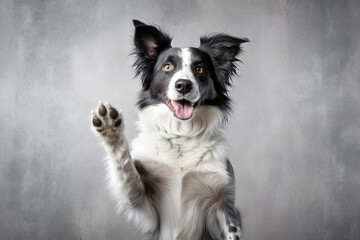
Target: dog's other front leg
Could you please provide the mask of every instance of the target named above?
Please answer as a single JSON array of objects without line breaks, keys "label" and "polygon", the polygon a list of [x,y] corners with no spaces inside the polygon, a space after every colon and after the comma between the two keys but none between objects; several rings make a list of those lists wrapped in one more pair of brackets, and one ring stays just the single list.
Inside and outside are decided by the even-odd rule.
[{"label": "dog's other front leg", "polygon": [[139,173],[136,168],[133,160],[131,157],[127,141],[124,135],[124,125],[122,113],[109,104],[100,102],[99,106],[94,110],[92,112],[92,130],[101,138],[108,156],[108,163],[109,185],[111,191],[117,203],[119,210],[123,212],[126,217],[133,221],[137,225],[141,224],[145,231],[150,231],[154,229],[157,222],[157,215],[145,192],[144,184]]}]

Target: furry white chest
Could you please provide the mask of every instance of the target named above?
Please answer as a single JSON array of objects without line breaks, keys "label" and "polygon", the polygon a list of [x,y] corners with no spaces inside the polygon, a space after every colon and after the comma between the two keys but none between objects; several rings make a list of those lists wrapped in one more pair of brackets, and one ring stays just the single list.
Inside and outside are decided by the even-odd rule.
[{"label": "furry white chest", "polygon": [[217,172],[218,169],[225,169],[227,156],[225,142],[221,134],[221,130],[222,120],[220,111],[214,107],[200,107],[193,118],[187,121],[181,121],[174,118],[165,105],[159,105],[150,107],[141,113],[139,122],[140,134],[132,142],[132,150],[131,154],[133,158],[143,161],[154,161],[165,164],[177,172],[185,174],[189,171],[212,171]]},{"label": "furry white chest", "polygon": [[184,186],[183,178],[189,173],[198,172],[210,172],[220,174],[226,182],[229,176],[225,173],[227,156],[223,137],[219,133],[221,122],[220,114],[216,108],[208,107],[202,107],[197,110],[198,115],[186,122],[176,120],[164,105],[151,107],[143,111],[139,120],[140,134],[132,142],[132,150],[131,154],[134,160],[138,160],[144,163],[154,164],[156,168],[164,168],[163,177],[167,178],[167,190],[162,199],[161,205],[164,210],[161,214],[160,218],[165,231],[161,231],[162,239],[173,239],[178,233],[179,227],[181,222],[188,221],[181,215],[182,209],[182,193],[187,186]]}]

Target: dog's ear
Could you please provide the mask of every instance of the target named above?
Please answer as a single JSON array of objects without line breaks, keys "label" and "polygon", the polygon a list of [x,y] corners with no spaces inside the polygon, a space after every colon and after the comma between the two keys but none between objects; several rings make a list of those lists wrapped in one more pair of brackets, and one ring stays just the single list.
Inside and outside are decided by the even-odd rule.
[{"label": "dog's ear", "polygon": [[246,38],[238,38],[223,34],[211,34],[200,39],[200,49],[208,53],[212,59],[216,72],[217,77],[220,82],[225,91],[226,86],[231,86],[231,77],[236,74],[236,62],[239,61],[236,57],[242,50],[240,44],[250,41]]},{"label": "dog's ear", "polygon": [[135,47],[133,54],[137,56],[137,57],[133,65],[135,69],[136,76],[141,75],[141,78],[144,90],[149,89],[151,82],[152,73],[158,57],[161,52],[171,47],[171,38],[165,33],[161,31],[155,26],[147,25],[137,20],[132,20],[135,27],[134,43]]},{"label": "dog's ear", "polygon": [[155,26],[147,25],[137,20],[132,20],[135,27],[135,31],[134,42],[139,57],[144,57],[150,59],[156,59],[160,52],[168,48],[171,48],[171,38],[167,34],[162,32],[157,28]]}]

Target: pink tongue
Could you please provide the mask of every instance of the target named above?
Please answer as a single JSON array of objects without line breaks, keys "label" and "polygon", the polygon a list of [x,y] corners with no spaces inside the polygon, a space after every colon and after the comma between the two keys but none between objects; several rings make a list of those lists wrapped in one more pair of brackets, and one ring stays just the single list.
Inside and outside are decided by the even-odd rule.
[{"label": "pink tongue", "polygon": [[194,109],[190,104],[185,104],[181,102],[175,101],[171,101],[171,103],[175,110],[175,112],[174,112],[177,117],[181,119],[187,119],[191,117]]}]

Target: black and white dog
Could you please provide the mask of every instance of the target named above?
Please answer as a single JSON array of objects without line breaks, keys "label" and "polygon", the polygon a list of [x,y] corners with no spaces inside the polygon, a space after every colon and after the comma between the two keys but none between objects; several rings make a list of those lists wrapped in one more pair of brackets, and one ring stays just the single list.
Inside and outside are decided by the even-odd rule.
[{"label": "black and white dog", "polygon": [[135,30],[134,40],[136,60],[134,64],[136,74],[141,76],[142,86],[138,101],[140,134],[133,140],[131,153],[124,135],[123,115],[108,103],[102,103],[93,111],[92,126],[94,131],[102,140],[108,155],[109,187],[118,204],[119,209],[144,233],[147,239],[158,239],[165,240],[232,239],[241,239],[241,222],[239,212],[234,205],[234,172],[228,159],[226,145],[221,132],[230,110],[230,100],[228,96],[228,88],[231,84],[230,77],[236,73],[237,56],[241,51],[240,45],[249,40],[245,38],[237,38],[222,34],[213,34],[201,38],[200,48],[172,48],[170,37],[156,27],[134,20]]}]

